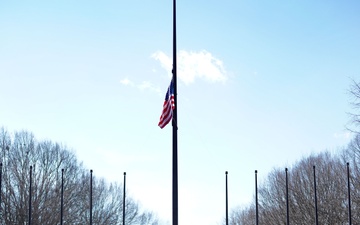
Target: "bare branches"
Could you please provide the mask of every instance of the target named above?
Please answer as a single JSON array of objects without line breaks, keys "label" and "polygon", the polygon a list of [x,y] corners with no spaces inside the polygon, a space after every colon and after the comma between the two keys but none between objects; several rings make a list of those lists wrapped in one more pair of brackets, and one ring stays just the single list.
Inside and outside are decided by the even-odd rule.
[{"label": "bare branches", "polygon": [[[74,153],[62,145],[48,141],[36,141],[33,134],[25,131],[16,132],[12,136],[3,128],[0,129],[0,159],[3,164],[0,214],[1,224],[23,224],[27,222],[28,214],[29,182],[29,167],[33,166],[32,193],[32,220],[33,224],[51,225],[60,223],[61,191],[61,170],[64,169],[64,218],[65,224],[89,224],[89,195],[90,191],[89,176],[89,170],[85,169],[81,163],[79,163]],[[94,224],[103,225],[114,225],[121,224],[122,212],[122,189],[120,185],[116,184],[108,184],[102,179],[97,179],[93,177],[93,218]],[[157,220],[152,212],[142,212],[138,204],[131,197],[127,197],[126,208],[126,224],[132,225],[153,225],[157,224]]]},{"label": "bare branches", "polygon": [[[352,217],[353,224],[359,224],[360,222],[360,185],[360,169],[358,166],[360,162],[360,134],[338,155],[333,155],[329,152],[325,152],[307,157],[302,159],[293,165],[289,172],[289,204],[290,224],[315,224],[315,217],[313,175],[313,166],[316,165],[316,174],[318,205],[319,224],[348,224],[348,219],[347,174],[346,167],[346,163],[350,161],[351,169]],[[286,213],[285,174],[283,169],[274,169],[268,176],[264,183],[259,188],[259,218],[261,224],[267,224],[271,225],[286,224]],[[253,215],[254,208],[254,201],[249,208],[238,209],[232,213],[230,224],[242,224],[240,225],[254,224],[256,219]]]},{"label": "bare branches", "polygon": [[355,80],[352,80],[352,83],[350,87],[349,92],[351,97],[351,101],[350,103],[352,106],[355,112],[349,113],[348,113],[350,116],[350,126],[354,126],[356,128],[347,127],[348,129],[349,130],[356,133],[360,133],[360,132],[357,128],[360,126],[360,82],[356,82]]}]

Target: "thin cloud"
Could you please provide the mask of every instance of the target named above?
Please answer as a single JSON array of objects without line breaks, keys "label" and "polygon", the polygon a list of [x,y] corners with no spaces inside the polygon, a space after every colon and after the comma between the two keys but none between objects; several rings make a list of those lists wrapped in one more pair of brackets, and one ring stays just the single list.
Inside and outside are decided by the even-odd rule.
[{"label": "thin cloud", "polygon": [[161,67],[163,67],[166,71],[170,71],[171,73],[172,67],[172,59],[163,52],[162,51],[158,51],[154,53],[153,53],[151,57],[155,59],[156,60],[160,61],[161,65]]},{"label": "thin cloud", "polygon": [[[225,69],[222,61],[216,58],[210,53],[204,50],[197,52],[189,52],[182,50],[177,54],[178,60],[177,70],[179,79],[186,84],[193,83],[196,78],[204,79],[210,82],[220,82],[224,83],[227,79],[227,73]],[[161,51],[156,51],[151,57],[160,62],[161,66],[167,71],[171,72],[172,68],[172,59]]]},{"label": "thin cloud", "polygon": [[136,86],[141,90],[148,90],[153,91],[159,93],[160,93],[160,89],[156,87],[154,87],[152,83],[148,81],[144,81],[140,84]]},{"label": "thin cloud", "polygon": [[351,132],[344,132],[342,133],[334,133],[333,136],[335,139],[344,139],[348,140],[351,139],[352,135]]},{"label": "thin cloud", "polygon": [[158,93],[162,92],[161,91],[159,87],[154,87],[154,86],[151,82],[147,81],[143,81],[139,84],[137,84],[127,78],[125,78],[119,81],[123,85],[127,86],[134,87],[142,91],[147,90]]},{"label": "thin cloud", "polygon": [[128,79],[129,78],[125,78],[121,80],[120,79],[120,83],[126,86],[134,86],[133,82]]}]

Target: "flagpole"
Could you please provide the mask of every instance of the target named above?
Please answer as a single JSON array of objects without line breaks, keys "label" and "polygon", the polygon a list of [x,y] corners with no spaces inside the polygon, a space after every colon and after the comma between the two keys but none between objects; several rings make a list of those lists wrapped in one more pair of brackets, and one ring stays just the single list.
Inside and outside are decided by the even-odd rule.
[{"label": "flagpole", "polygon": [[286,225],[287,225],[291,224],[289,222],[289,205],[288,190],[288,168],[285,168],[286,180],[286,213],[287,211],[286,216]]},{"label": "flagpole", "polygon": [[315,164],[313,167],[314,187],[314,193],[315,209],[315,224],[318,225],[318,214],[317,201],[317,197],[316,182],[316,177],[315,168]]},{"label": "flagpole", "polygon": [[347,179],[348,183],[347,181],[348,185],[348,213],[349,221],[349,225],[352,225],[351,207],[351,198],[350,198],[351,196],[350,191],[351,191],[350,187],[351,189],[350,182],[350,177],[349,162],[347,162]]},{"label": "flagpole", "polygon": [[[0,214],[2,214],[1,209],[1,202],[2,198],[1,200],[2,185],[2,169],[3,165],[1,161],[0,166]],[[0,217],[0,223],[2,221],[2,217]]]},{"label": "flagpole", "polygon": [[29,192],[29,202],[28,217],[28,225],[31,225],[31,219],[32,221],[31,217],[32,209],[31,211],[32,203],[32,166],[30,166],[30,177]]},{"label": "flagpole", "polygon": [[178,141],[177,136],[178,129],[177,110],[178,106],[177,101],[177,63],[176,36],[176,0],[173,0],[173,71],[174,99],[175,108],[173,111],[172,127],[173,133],[173,153],[172,158],[173,164],[172,173],[173,184],[172,182],[173,187],[172,192],[173,204],[172,208],[173,218],[173,225],[178,225],[178,155]]},{"label": "flagpole", "polygon": [[257,170],[255,170],[255,198],[256,214],[256,225],[260,224],[259,223],[258,220],[259,222],[258,217],[258,195],[257,180]]},{"label": "flagpole", "polygon": [[125,208],[126,204],[125,206],[126,195],[125,197],[126,193],[126,172],[124,172],[124,176],[123,191],[123,225],[125,225],[125,212],[126,214]]},{"label": "flagpole", "polygon": [[228,225],[228,171],[225,171],[226,178],[225,179],[225,196],[226,202],[225,211],[226,225]]},{"label": "flagpole", "polygon": [[61,177],[61,208],[60,221],[60,225],[63,225],[63,206],[64,200],[63,202],[64,198],[63,200],[64,190],[64,169],[62,169],[61,172],[62,172]]},{"label": "flagpole", "polygon": [[93,201],[92,196],[93,198],[92,194],[93,195],[92,191],[93,185],[93,170],[90,170],[90,216],[89,214],[90,218],[90,225],[92,225],[92,215],[93,217],[92,212],[93,214],[92,209],[92,203],[93,205],[92,199]]}]

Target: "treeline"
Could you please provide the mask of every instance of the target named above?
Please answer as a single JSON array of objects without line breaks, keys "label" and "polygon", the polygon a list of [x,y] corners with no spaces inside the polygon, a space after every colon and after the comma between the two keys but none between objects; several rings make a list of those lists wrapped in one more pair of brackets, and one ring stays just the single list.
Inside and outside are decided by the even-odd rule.
[{"label": "treeline", "polygon": [[[4,128],[0,128],[0,139],[1,179],[0,186],[1,190],[0,201],[0,224],[27,224],[29,216],[29,205],[30,165],[32,169],[31,208],[31,225],[53,225],[60,224],[62,171],[64,168],[63,191],[63,224],[89,224],[90,212],[90,171],[84,167],[82,163],[78,161],[75,154],[65,146],[49,141],[37,141],[32,133],[25,131],[10,133]],[[108,183],[103,179],[92,177],[92,223],[99,225],[113,225],[122,224],[123,212],[123,189],[121,185],[116,183]],[[159,224],[158,220],[152,212],[142,211],[139,205],[133,198],[126,196],[125,207],[125,223],[131,225],[155,225]]]},{"label": "treeline", "polygon": [[[314,166],[315,166],[316,176],[317,210],[319,224],[349,224],[348,184],[347,173],[347,163],[349,162],[350,179],[351,211],[352,224],[360,224],[360,135],[357,135],[346,148],[336,155],[326,151],[318,154],[303,158],[288,169],[288,186],[289,220],[289,224],[315,224],[316,213],[315,208]],[[286,174],[284,168],[278,168],[270,172],[267,177],[258,188],[258,220],[259,224],[275,225],[287,224],[286,182]],[[233,210],[230,216],[230,225],[251,225],[255,224],[256,218],[255,199],[249,206]]]},{"label": "treeline", "polygon": [[[306,157],[293,164],[288,170],[288,199],[286,196],[286,177],[285,168],[277,168],[270,172],[267,177],[258,188],[258,224],[274,225],[287,224],[287,199],[289,208],[289,224],[305,225],[310,224],[316,224],[316,211],[318,216],[318,224],[350,224],[350,213],[352,224],[360,224],[360,125],[360,84],[354,81],[350,87],[351,103],[355,112],[350,114],[350,122],[348,129],[353,131],[354,137],[347,146],[335,154],[328,151]],[[247,206],[236,209],[230,212],[229,225],[251,225],[256,224],[256,203],[255,196],[253,202]],[[350,184],[350,206],[349,208],[348,185]],[[317,212],[315,209],[315,193],[317,196]],[[315,192],[314,171],[316,172],[316,192]],[[349,163],[349,183],[348,178],[347,163]]]}]

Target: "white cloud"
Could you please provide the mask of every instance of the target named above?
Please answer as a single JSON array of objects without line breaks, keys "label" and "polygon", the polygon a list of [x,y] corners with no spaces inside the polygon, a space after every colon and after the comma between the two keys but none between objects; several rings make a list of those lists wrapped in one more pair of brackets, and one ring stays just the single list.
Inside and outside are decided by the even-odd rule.
[{"label": "white cloud", "polygon": [[125,78],[121,80],[120,83],[126,86],[129,86],[137,88],[140,90],[144,91],[145,90],[149,90],[155,92],[160,93],[161,91],[159,87],[154,87],[154,86],[151,82],[147,81],[144,81],[139,84],[135,84],[134,82],[129,80],[128,78]]},{"label": "white cloud", "polygon": [[127,78],[123,78],[125,79],[120,80],[120,83],[127,86],[128,85],[133,86],[134,85],[132,81],[131,81]]},{"label": "white cloud", "polygon": [[161,92],[159,88],[154,87],[152,83],[148,81],[144,81],[140,84],[136,86],[141,90],[149,90],[160,93]]},{"label": "white cloud", "polygon": [[351,132],[347,131],[348,132],[338,133],[334,133],[333,136],[335,139],[344,139],[348,140],[351,139],[352,135]]},{"label": "white cloud", "polygon": [[[182,50],[178,52],[177,59],[177,67],[178,77],[183,83],[188,84],[194,82],[195,78],[201,78],[211,82],[225,82],[227,79],[227,73],[223,66],[223,62],[215,57],[210,53],[204,50],[197,52],[189,52]],[[172,66],[172,58],[167,55],[161,51],[157,51],[151,56],[156,60],[160,61],[161,66],[171,74]]]},{"label": "white cloud", "polygon": [[158,51],[156,52],[150,56],[156,60],[160,61],[161,65],[165,70],[170,72],[171,74],[172,66],[172,59],[166,55],[166,54],[161,51]]}]

